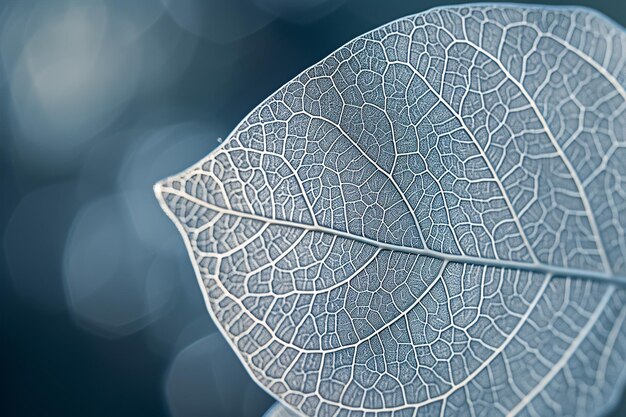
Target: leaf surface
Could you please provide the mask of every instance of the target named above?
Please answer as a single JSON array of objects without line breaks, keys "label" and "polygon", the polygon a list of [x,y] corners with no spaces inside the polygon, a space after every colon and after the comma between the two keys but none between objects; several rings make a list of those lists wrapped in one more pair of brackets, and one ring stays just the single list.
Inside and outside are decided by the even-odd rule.
[{"label": "leaf surface", "polygon": [[156,184],[157,195],[184,237],[210,312],[255,380],[272,395],[307,416],[598,416],[612,406],[623,388],[626,351],[626,235],[626,37],[622,28],[589,9],[477,5],[436,9],[390,23],[351,42],[291,81],[251,112],[219,148],[187,171]]}]

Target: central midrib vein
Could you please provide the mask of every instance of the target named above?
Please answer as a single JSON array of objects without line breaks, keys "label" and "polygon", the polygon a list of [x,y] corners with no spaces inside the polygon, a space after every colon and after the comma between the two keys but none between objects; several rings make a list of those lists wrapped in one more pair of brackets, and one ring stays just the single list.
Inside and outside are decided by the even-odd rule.
[{"label": "central midrib vein", "polygon": [[285,227],[298,228],[307,231],[325,233],[357,241],[386,250],[395,251],[431,257],[450,262],[462,263],[521,270],[550,274],[556,277],[574,277],[594,280],[626,286],[626,276],[612,275],[603,272],[549,265],[541,263],[534,263],[499,259],[481,258],[472,256],[451,254],[439,252],[426,248],[417,248],[377,241],[367,237],[353,234],[319,225],[309,225],[285,220],[268,218],[252,213],[247,213],[218,206],[202,200],[176,189],[157,184],[155,191],[159,194],[169,193],[177,196],[216,212]]}]

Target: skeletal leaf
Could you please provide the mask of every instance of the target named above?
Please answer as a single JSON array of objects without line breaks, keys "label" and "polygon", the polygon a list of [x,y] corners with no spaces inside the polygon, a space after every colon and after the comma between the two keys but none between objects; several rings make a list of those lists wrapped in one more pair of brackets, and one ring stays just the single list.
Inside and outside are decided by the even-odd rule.
[{"label": "skeletal leaf", "polygon": [[626,37],[622,28],[589,9],[477,5],[436,9],[390,23],[351,42],[295,78],[251,112],[219,148],[186,171],[156,184],[156,194],[184,237],[211,314],[254,379],[289,408],[309,416],[598,416],[611,408],[620,395],[626,372],[626,235]]}]

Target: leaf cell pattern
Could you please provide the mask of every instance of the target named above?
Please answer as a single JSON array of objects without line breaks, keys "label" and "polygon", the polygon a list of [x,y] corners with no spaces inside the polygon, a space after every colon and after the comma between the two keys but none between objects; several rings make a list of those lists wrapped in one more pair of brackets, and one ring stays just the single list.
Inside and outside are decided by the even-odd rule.
[{"label": "leaf cell pattern", "polygon": [[584,9],[478,5],[435,9],[388,24],[354,40],[295,78],[254,110],[216,151],[189,169],[156,185],[157,195],[186,240],[209,310],[256,381],[275,397],[303,415],[348,417],[485,416],[596,416],[610,407],[622,391],[626,356],[626,233],[626,36],[623,29],[597,13]]}]

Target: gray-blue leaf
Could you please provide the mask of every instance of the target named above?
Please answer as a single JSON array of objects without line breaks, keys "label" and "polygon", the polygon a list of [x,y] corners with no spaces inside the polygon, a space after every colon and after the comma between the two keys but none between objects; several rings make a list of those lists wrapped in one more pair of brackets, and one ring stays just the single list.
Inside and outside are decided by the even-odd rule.
[{"label": "gray-blue leaf", "polygon": [[210,312],[255,380],[265,389],[293,409],[310,416],[598,416],[612,406],[619,395],[626,375],[626,236],[626,35],[622,28],[588,9],[478,5],[442,8],[395,21],[354,40],[291,81],[253,111],[215,152],[184,172],[155,186],[162,204],[184,236]]}]

